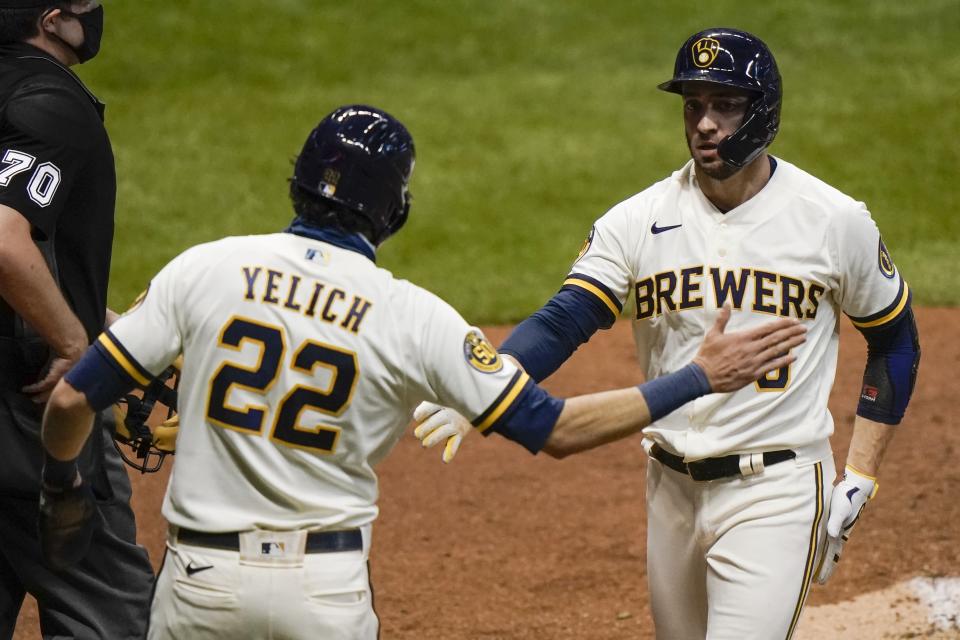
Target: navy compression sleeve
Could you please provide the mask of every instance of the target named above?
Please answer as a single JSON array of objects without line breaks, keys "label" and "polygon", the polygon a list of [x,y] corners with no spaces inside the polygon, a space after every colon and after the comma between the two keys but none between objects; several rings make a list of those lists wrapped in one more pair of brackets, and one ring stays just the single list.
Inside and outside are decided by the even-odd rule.
[{"label": "navy compression sleeve", "polygon": [[485,436],[495,432],[522,445],[533,454],[538,453],[546,443],[552,432],[564,407],[565,401],[553,397],[531,380],[528,380],[517,399],[490,430],[483,432]]},{"label": "navy compression sleeve", "polygon": [[581,288],[565,286],[540,309],[518,325],[498,349],[500,353],[514,356],[535,381],[540,382],[557,370],[566,360],[600,328],[609,328],[616,318],[602,301]]},{"label": "navy compression sleeve", "polygon": [[863,384],[856,415],[878,422],[893,425],[899,424],[903,417],[915,384],[920,358],[919,338],[913,313],[909,301],[897,320],[877,327],[858,328],[867,340],[868,348],[867,362],[863,378]]},{"label": "navy compression sleeve", "polygon": [[692,362],[679,370],[672,373],[641,384],[638,388],[644,396],[652,422],[658,420],[679,408],[688,402],[707,394],[712,393],[708,378],[703,370],[698,364]]},{"label": "navy compression sleeve", "polygon": [[90,346],[78,362],[65,376],[65,380],[78,391],[84,393],[91,408],[95,411],[102,411],[122,397],[137,385],[136,380],[120,366],[99,341]]}]

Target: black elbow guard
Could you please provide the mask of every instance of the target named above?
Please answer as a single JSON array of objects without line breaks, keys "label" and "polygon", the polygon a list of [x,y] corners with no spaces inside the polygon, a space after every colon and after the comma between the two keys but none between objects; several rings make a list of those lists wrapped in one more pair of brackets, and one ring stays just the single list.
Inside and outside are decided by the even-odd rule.
[{"label": "black elbow guard", "polygon": [[919,337],[912,309],[908,307],[900,318],[891,324],[862,331],[868,343],[868,355],[857,412],[860,417],[887,424],[898,424],[902,419],[915,385],[920,357]]}]

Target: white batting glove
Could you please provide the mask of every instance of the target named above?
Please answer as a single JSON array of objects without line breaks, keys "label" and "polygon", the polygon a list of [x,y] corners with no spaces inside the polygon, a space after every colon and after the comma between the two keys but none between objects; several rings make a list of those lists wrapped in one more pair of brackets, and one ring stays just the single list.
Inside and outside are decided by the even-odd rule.
[{"label": "white batting glove", "polygon": [[413,417],[418,424],[415,428],[414,435],[420,440],[423,447],[430,448],[441,442],[446,442],[442,456],[443,463],[450,463],[458,451],[463,438],[473,429],[473,425],[455,410],[429,402],[423,402],[415,409]]},{"label": "white batting glove", "polygon": [[861,473],[848,465],[845,469],[844,477],[833,489],[831,500],[830,514],[827,526],[827,545],[820,568],[815,578],[818,584],[825,584],[834,572],[839,561],[845,544],[848,540],[851,532],[867,502],[876,494],[879,486],[876,479]]}]

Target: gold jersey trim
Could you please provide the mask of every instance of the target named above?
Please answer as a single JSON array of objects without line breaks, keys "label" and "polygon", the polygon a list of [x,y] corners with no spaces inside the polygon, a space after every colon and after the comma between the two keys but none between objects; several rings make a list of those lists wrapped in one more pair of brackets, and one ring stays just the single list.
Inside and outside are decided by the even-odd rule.
[{"label": "gold jersey trim", "polygon": [[599,288],[592,284],[584,280],[576,278],[567,278],[562,285],[570,285],[579,287],[593,294],[603,302],[610,310],[615,317],[619,316],[620,311],[616,303],[610,299],[608,295]]},{"label": "gold jersey trim", "polygon": [[114,359],[135,381],[144,386],[148,385],[152,381],[141,373],[139,367],[131,361],[106,333],[102,333],[98,338],[98,342],[103,346]]},{"label": "gold jersey trim", "polygon": [[489,429],[510,406],[523,389],[530,377],[526,372],[522,372],[513,384],[509,391],[504,395],[502,399],[480,424],[476,425],[476,429],[482,433]]},{"label": "gold jersey trim", "polygon": [[868,328],[882,325],[892,320],[900,314],[907,303],[909,299],[909,287],[905,281],[899,302],[890,312],[881,317],[871,321],[864,322],[860,322],[851,319],[852,323],[859,328]]}]

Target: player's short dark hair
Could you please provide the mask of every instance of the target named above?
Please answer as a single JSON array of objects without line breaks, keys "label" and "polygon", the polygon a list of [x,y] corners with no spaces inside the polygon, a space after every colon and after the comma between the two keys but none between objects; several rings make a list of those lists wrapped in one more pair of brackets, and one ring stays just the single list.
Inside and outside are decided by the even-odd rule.
[{"label": "player's short dark hair", "polygon": [[363,217],[337,202],[314,195],[299,187],[296,183],[291,181],[289,193],[296,215],[309,225],[320,228],[333,228],[350,233],[361,233],[369,240],[374,236],[370,223]]},{"label": "player's short dark hair", "polygon": [[69,2],[58,2],[53,0],[47,4],[25,8],[0,8],[0,44],[21,42],[39,35],[38,23],[41,16],[52,8],[58,7],[62,8],[67,6]]}]

